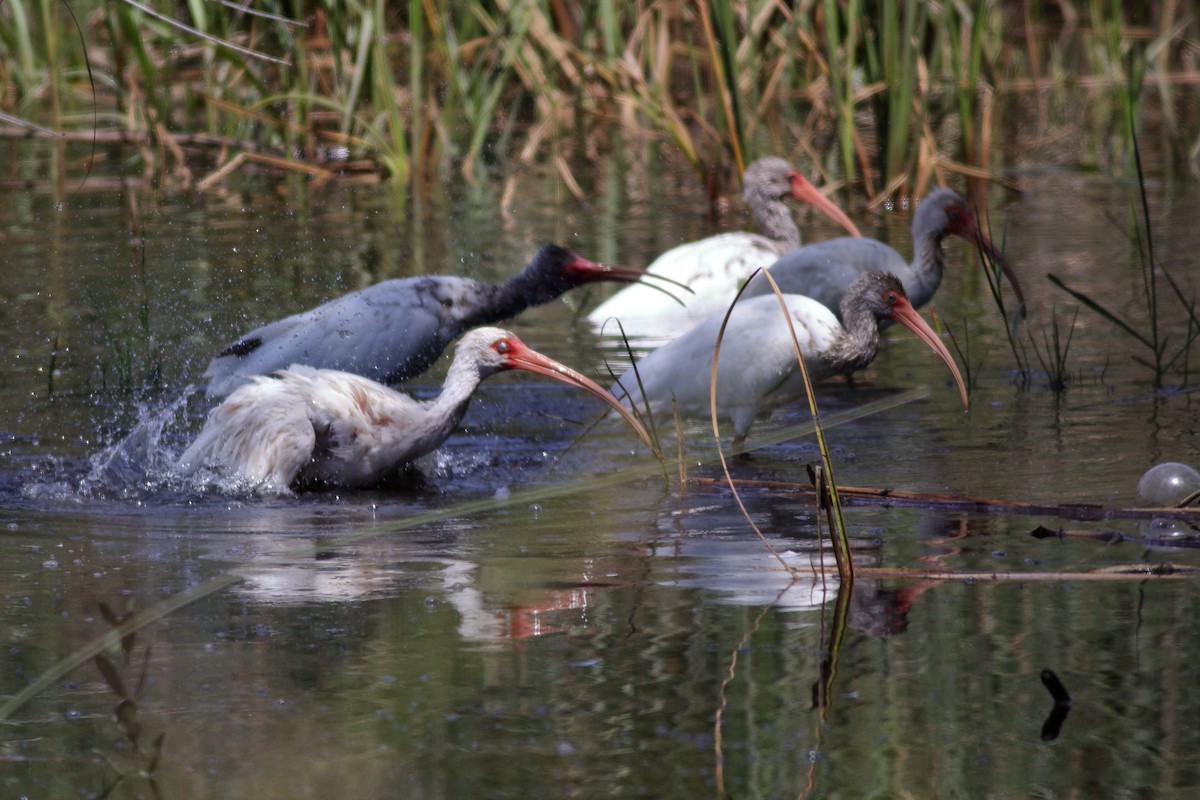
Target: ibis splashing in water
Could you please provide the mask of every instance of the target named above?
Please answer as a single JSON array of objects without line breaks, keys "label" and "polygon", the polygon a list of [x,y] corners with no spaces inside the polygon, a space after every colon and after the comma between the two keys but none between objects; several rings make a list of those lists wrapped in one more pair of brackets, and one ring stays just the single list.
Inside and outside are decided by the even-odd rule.
[{"label": "ibis splashing in water", "polygon": [[416,400],[369,379],[345,372],[296,365],[270,376],[254,376],[211,412],[202,431],[177,461],[177,473],[187,477],[202,470],[243,487],[278,493],[294,486],[365,487],[379,483],[407,463],[436,449],[451,435],[465,413],[472,394],[482,380],[502,370],[525,370],[545,375],[590,392],[614,407],[653,450],[648,433],[624,407],[599,385],[571,369],[529,348],[513,334],[497,328],[478,328],[461,337],[439,397],[426,401]]}]

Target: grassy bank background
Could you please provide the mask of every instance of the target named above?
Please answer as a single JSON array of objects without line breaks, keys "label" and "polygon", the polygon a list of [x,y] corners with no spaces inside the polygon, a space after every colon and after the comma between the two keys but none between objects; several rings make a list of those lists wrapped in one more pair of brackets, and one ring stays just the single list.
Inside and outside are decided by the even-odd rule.
[{"label": "grassy bank background", "polygon": [[567,3],[562,0],[412,0],[406,3],[326,2],[98,2],[9,1],[0,6],[0,133],[10,141],[36,136],[56,143],[42,174],[8,174],[9,179],[65,182],[99,170],[205,187],[251,171],[298,171],[319,180],[388,178],[403,183],[462,175],[468,180],[534,163],[550,164],[578,194],[577,172],[621,137],[673,150],[685,157],[714,196],[736,184],[745,161],[770,151],[798,160],[827,181],[840,181],[869,202],[923,190],[955,172],[971,180],[996,178],[1028,148],[1069,136],[1073,160],[1103,166],[1129,157],[1128,119],[1148,128],[1141,142],[1161,142],[1164,161],[1191,166],[1200,147],[1190,88],[1197,80],[1198,24],[1186,3],[956,1],[939,4],[852,0]]}]

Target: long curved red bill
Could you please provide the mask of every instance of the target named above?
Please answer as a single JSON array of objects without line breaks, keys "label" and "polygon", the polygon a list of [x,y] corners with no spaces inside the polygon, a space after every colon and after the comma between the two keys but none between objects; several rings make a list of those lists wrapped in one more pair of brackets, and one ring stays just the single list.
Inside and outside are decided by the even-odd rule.
[{"label": "long curved red bill", "polygon": [[650,435],[636,417],[608,391],[580,373],[530,348],[514,336],[508,339],[509,349],[506,355],[506,367],[510,369],[519,369],[544,375],[584,390],[601,399],[615,410],[630,424],[641,439],[657,456],[661,457],[659,451]]},{"label": "long curved red bill", "polygon": [[568,273],[580,284],[603,281],[610,281],[628,283],[636,282],[648,274],[646,270],[638,268],[597,263],[577,254],[571,253],[572,259],[564,266],[564,271]]},{"label": "long curved red bill", "polygon": [[948,365],[957,384],[964,409],[969,407],[967,390],[959,370],[949,351],[934,331],[916,311],[907,297],[898,296],[892,305],[892,319],[910,329]]},{"label": "long curved red bill", "polygon": [[793,171],[791,179],[792,196],[797,199],[808,203],[846,229],[852,236],[861,237],[860,231],[844,212],[834,202],[830,200],[802,175]]},{"label": "long curved red bill", "polygon": [[992,243],[988,237],[976,226],[974,237],[976,243],[985,256],[993,262],[999,264],[1016,297],[1018,305],[1017,309],[1020,316],[1025,318],[1026,314],[1025,300],[1022,289],[1015,274],[1002,254]]}]

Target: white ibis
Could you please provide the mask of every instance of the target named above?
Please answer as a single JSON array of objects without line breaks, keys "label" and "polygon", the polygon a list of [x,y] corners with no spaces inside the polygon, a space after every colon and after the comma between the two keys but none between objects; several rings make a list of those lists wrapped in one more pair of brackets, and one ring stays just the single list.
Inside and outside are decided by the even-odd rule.
[{"label": "white ibis", "polygon": [[676,247],[660,255],[647,269],[648,273],[686,285],[693,293],[678,296],[678,303],[647,284],[626,287],[593,310],[587,317],[594,327],[615,334],[617,326],[604,324],[612,318],[619,319],[626,334],[633,339],[662,341],[673,338],[718,311],[724,311],[741,284],[758,269],[766,269],[785,253],[801,245],[800,232],[783,198],[790,196],[809,203],[857,237],[861,234],[848,217],[819,191],[788,162],[775,156],[754,161],[745,170],[743,200],[748,204],[763,235],[746,232],[724,233]]},{"label": "white ibis", "polygon": [[376,484],[402,466],[442,445],[464,415],[473,392],[482,380],[498,371],[520,369],[546,375],[594,394],[618,410],[649,445],[650,440],[644,428],[608,392],[581,374],[529,348],[513,334],[497,328],[479,328],[465,334],[460,340],[439,397],[421,402],[366,378],[344,372],[294,365],[271,376],[253,376],[210,413],[204,428],[176,463],[179,474],[186,476],[204,470],[248,488],[279,492],[293,486],[361,487]]},{"label": "white ibis", "polygon": [[[928,303],[942,280],[945,263],[942,241],[947,235],[957,235],[983,249],[992,260],[1001,265],[1021,307],[1024,303],[1022,291],[1014,273],[982,230],[966,202],[952,189],[938,188],[924,198],[913,215],[912,228],[914,259],[910,264],[893,248],[875,239],[843,237],[798,248],[784,255],[769,269],[782,292],[810,297],[837,312],[848,288],[859,275],[868,271],[887,271],[899,277],[912,305],[918,308]],[[745,289],[744,298],[773,293],[765,278],[757,276]]]},{"label": "white ibis", "polygon": [[530,306],[546,303],[578,285],[603,280],[634,282],[645,274],[644,270],[597,264],[556,245],[546,243],[519,274],[498,285],[455,276],[428,276],[388,280],[346,295],[309,310],[266,325],[247,334],[223,349],[206,369],[209,396],[224,396],[254,375],[268,374],[295,364],[352,372],[387,384],[418,375],[430,367],[452,341],[467,329],[511,318]]},{"label": "white ibis", "polygon": [[[800,295],[783,295],[812,381],[863,369],[877,356],[880,322],[891,319],[911,329],[947,363],[956,381],[965,408],[968,396],[960,374],[947,349],[911,305],[898,278],[888,273],[870,272],[856,278],[841,305],[844,327],[829,309],[816,301]],[[740,450],[756,416],[806,395],[789,328],[775,294],[738,301],[731,314],[719,350],[716,402],[718,416],[733,424],[735,452]],[[637,375],[628,370],[611,390],[626,405],[646,408],[638,378],[652,414],[669,419],[675,407],[682,416],[706,417],[710,414],[711,364],[724,314],[717,314],[678,338],[657,349],[637,363]]]}]

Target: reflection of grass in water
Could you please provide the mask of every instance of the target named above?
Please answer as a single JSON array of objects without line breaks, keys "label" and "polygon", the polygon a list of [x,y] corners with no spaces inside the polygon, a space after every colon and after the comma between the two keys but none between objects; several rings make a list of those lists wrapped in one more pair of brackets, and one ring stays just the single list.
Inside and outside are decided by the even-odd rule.
[{"label": "reflection of grass in water", "polygon": [[52,345],[47,367],[47,392],[48,396],[53,396],[54,392],[54,384],[57,368],[57,359],[61,344],[61,338],[60,334],[56,333]]},{"label": "reflection of grass in water", "polygon": [[[1134,355],[1133,360],[1151,370],[1153,387],[1163,388],[1166,376],[1173,373],[1181,375],[1183,382],[1187,382],[1190,369],[1190,348],[1200,335],[1200,323],[1195,298],[1186,296],[1183,289],[1167,269],[1155,259],[1151,220],[1136,131],[1135,103],[1132,97],[1126,107],[1127,119],[1138,186],[1137,202],[1134,210],[1132,242],[1136,248],[1140,273],[1145,314],[1144,328],[1138,323],[1125,320],[1090,295],[1069,287],[1057,276],[1049,274],[1048,279],[1086,307],[1114,325],[1142,348],[1143,355]],[[1171,294],[1180,305],[1187,320],[1186,332],[1179,343],[1163,330],[1163,298],[1158,279],[1160,274],[1171,290]]]},{"label": "reflection of grass in water", "polygon": [[[304,549],[279,555],[280,563],[291,563],[298,559],[315,557],[318,553],[381,536],[408,531],[427,524],[509,508],[528,508],[531,504],[662,475],[663,465],[655,461],[565,484],[532,489],[460,503],[451,507],[412,515],[402,519],[365,527],[354,532],[326,539]],[[119,647],[123,639],[170,616],[179,610],[242,582],[245,578],[240,572],[233,570],[209,579],[153,605],[131,617],[121,619],[119,626],[62,658],[0,706],[0,720],[8,719],[36,696],[73,670],[99,655]],[[822,425],[827,429],[907,404],[927,396],[927,390],[917,389],[866,404],[853,410],[825,418]],[[795,439],[813,432],[811,422],[784,428],[772,434],[756,436],[754,444],[748,451]],[[689,457],[693,464],[706,462],[701,454],[691,453]],[[255,563],[255,570],[262,570],[264,562]]]},{"label": "reflection of grass in water", "polygon": [[[131,691],[121,672],[105,652],[97,652],[92,659],[111,690],[120,699],[114,710],[115,722],[130,743],[132,749],[133,771],[122,769],[103,753],[97,753],[118,776],[101,792],[100,797],[108,797],[123,783],[133,777],[145,779],[154,798],[161,797],[154,775],[160,760],[165,732],[159,733],[151,742],[149,752],[143,756],[141,745],[144,729],[141,722],[137,699],[140,695],[144,686],[152,648],[144,646],[135,684]],[[118,630],[135,616],[132,608],[119,616],[105,603],[101,601],[99,608],[102,617],[114,630]],[[131,631],[120,636],[119,645],[123,667],[129,670],[136,641],[136,632]]]},{"label": "reflection of grass in water", "polygon": [[133,331],[114,328],[106,317],[101,317],[100,324],[108,351],[101,357],[97,367],[99,374],[99,389],[124,395],[158,387],[161,381],[161,361],[155,337],[151,331],[148,304],[144,299],[139,305],[137,328]]},{"label": "reflection of grass in water", "polygon": [[[137,278],[138,298],[135,323],[131,326],[120,308],[104,309],[99,322],[109,351],[98,363],[100,390],[128,394],[161,387],[162,364],[151,322],[150,302],[151,284],[146,267],[146,252],[144,231],[135,236],[131,234],[138,264]],[[131,228],[140,227],[140,217],[136,204],[131,203],[129,209],[131,216]],[[112,318],[119,321],[115,327]]]}]

